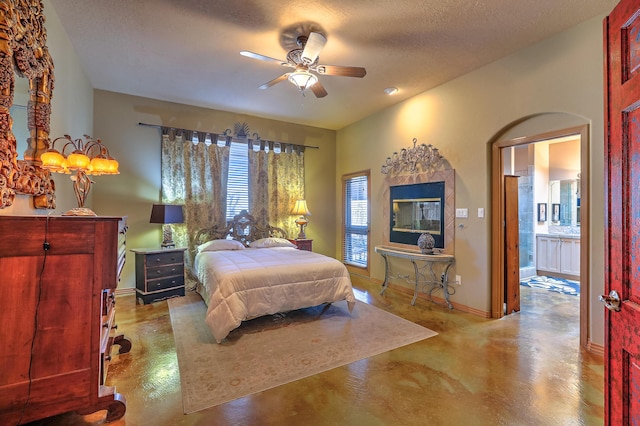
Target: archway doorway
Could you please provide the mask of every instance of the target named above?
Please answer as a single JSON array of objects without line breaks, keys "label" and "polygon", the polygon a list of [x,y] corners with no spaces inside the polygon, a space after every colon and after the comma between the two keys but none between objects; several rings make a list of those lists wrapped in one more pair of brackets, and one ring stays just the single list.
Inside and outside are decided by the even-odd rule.
[{"label": "archway doorway", "polygon": [[505,131],[502,137],[495,140],[492,144],[492,183],[492,220],[491,224],[493,240],[491,245],[492,249],[492,318],[500,318],[505,315],[504,307],[505,295],[504,285],[505,281],[505,207],[504,203],[505,195],[504,179],[505,173],[504,162],[506,149],[554,139],[576,136],[580,138],[580,149],[581,177],[579,183],[579,190],[582,195],[579,216],[581,226],[580,241],[580,337],[580,345],[588,346],[589,279],[588,269],[589,259],[589,130],[588,124],[581,125],[548,132],[535,134],[531,136],[515,136],[518,132],[506,137],[510,131]]}]

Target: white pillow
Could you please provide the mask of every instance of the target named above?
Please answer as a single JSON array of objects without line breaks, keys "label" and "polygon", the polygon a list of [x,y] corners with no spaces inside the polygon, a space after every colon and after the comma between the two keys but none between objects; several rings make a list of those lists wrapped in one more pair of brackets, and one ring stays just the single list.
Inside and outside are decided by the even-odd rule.
[{"label": "white pillow", "polygon": [[282,247],[292,247],[296,248],[297,246],[289,241],[285,239],[281,238],[269,237],[271,238],[264,238],[254,241],[249,244],[249,247],[254,248],[261,248]]},{"label": "white pillow", "polygon": [[240,250],[246,248],[240,241],[227,239],[219,239],[217,240],[212,240],[197,246],[197,250],[200,254],[200,252],[212,251],[229,250]]}]

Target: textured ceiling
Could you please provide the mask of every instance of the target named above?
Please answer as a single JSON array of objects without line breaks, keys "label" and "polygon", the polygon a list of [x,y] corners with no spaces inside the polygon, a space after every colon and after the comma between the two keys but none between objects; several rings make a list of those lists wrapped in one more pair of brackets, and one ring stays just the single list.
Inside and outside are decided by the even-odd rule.
[{"label": "textured ceiling", "polygon": [[[98,89],[253,115],[331,129],[339,129],[381,109],[455,78],[595,16],[611,12],[618,0],[371,0],[367,1],[321,0],[49,0],[61,20],[93,86]],[[257,87],[290,69],[240,56],[239,51],[247,50],[283,60],[289,48],[285,48],[296,28],[311,22],[322,29],[328,40],[319,57],[321,64],[358,66],[365,67],[368,73],[363,79],[333,76],[319,76],[329,95],[319,100],[310,93],[304,96],[286,81],[263,91]],[[399,87],[399,94],[386,96],[382,90],[391,86]]]}]

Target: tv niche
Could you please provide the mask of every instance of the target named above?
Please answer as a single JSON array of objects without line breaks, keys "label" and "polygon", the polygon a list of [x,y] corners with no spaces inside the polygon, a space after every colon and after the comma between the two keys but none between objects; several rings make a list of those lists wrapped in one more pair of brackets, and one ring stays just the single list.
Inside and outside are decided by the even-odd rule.
[{"label": "tv niche", "polygon": [[420,234],[427,232],[431,234],[435,241],[435,248],[445,249],[445,228],[444,224],[445,200],[445,182],[429,182],[415,184],[394,186],[390,186],[390,212],[390,242],[412,245],[416,245]]}]

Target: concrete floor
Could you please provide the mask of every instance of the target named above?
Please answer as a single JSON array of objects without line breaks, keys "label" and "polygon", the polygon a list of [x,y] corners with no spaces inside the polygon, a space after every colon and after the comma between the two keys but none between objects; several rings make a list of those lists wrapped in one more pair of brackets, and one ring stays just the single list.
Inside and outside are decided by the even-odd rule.
[{"label": "concrete floor", "polygon": [[[438,332],[438,336],[317,375],[189,415],[183,415],[177,360],[167,304],[163,302],[143,306],[135,304],[134,296],[118,296],[117,319],[119,327],[134,345],[130,353],[117,356],[117,347],[110,367],[108,382],[127,398],[126,416],[112,425],[419,425],[595,425],[603,423],[603,359],[579,348],[579,298],[536,289],[522,288],[522,311],[499,320],[488,320],[457,311],[453,311],[420,299],[411,307],[408,295],[389,289],[383,297],[378,295],[379,285],[354,276],[353,282],[360,299]],[[39,425],[94,425],[104,423],[104,411],[85,417],[68,414],[35,423]]]}]

